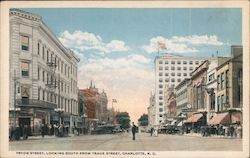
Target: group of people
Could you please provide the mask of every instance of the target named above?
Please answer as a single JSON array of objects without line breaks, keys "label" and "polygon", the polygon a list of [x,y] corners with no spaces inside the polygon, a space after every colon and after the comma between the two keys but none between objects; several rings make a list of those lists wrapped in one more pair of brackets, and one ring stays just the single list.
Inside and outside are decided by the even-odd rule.
[{"label": "group of people", "polygon": [[[196,133],[201,133],[201,135],[205,137],[206,136],[216,135],[221,136],[229,137],[234,138],[242,138],[242,126],[239,124],[232,124],[234,125],[229,125],[225,126],[221,125],[213,125],[203,126],[192,130]],[[188,133],[193,129],[186,127],[185,129],[186,134],[187,133]]]},{"label": "group of people", "polygon": [[[67,136],[68,136],[69,132],[69,126],[64,124],[41,124],[39,127],[39,133],[37,133],[43,137],[46,135],[52,136],[53,135],[60,137]],[[14,140],[27,139],[29,138],[27,137],[32,135],[31,131],[32,131],[30,126],[21,124],[20,126],[18,125],[15,126],[11,125],[9,127],[9,140]]]},{"label": "group of people", "polygon": [[17,125],[16,127],[12,125],[10,125],[9,130],[9,140],[20,140],[21,138],[25,140],[26,138],[27,140],[29,135],[30,137],[31,133],[31,129],[30,126],[26,125],[19,125],[21,126]]}]

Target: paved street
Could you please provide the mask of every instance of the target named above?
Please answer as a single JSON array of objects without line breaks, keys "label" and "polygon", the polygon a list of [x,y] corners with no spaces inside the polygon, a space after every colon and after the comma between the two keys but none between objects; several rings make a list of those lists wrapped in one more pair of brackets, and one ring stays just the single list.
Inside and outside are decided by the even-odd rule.
[{"label": "paved street", "polygon": [[141,133],[136,135],[136,140],[133,142],[131,133],[121,133],[123,134],[105,135],[94,135],[74,136],[61,138],[51,137],[48,136],[44,138],[38,137],[33,137],[27,140],[15,141],[10,142],[10,150],[113,150],[117,151],[121,150],[134,151],[151,151],[155,150],[160,151],[173,151],[177,150],[188,151],[211,151],[236,150],[238,151],[242,149],[242,140],[238,139],[222,138],[209,137],[191,136],[169,135],[162,134],[157,137],[152,137],[147,133]]}]

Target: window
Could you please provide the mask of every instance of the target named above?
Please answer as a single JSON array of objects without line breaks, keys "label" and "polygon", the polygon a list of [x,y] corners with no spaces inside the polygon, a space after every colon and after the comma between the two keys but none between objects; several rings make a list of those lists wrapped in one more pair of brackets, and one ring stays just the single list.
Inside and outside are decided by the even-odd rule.
[{"label": "window", "polygon": [[183,70],[187,70],[187,67],[183,67]]},{"label": "window", "polygon": [[171,61],[171,64],[175,64],[175,61]]},{"label": "window", "polygon": [[159,100],[162,100],[164,98],[161,96],[159,96]]},{"label": "window", "polygon": [[175,73],[171,73],[171,76],[175,76]]},{"label": "window", "polygon": [[43,79],[42,79],[44,83],[45,79],[45,71],[43,71]]},{"label": "window", "polygon": [[40,43],[38,41],[38,46],[37,44],[38,50],[38,56],[40,53]]},{"label": "window", "polygon": [[163,68],[161,67],[159,67],[159,70],[163,70]]},{"label": "window", "polygon": [[221,79],[219,74],[217,77],[217,89],[220,89],[220,79]]},{"label": "window", "polygon": [[187,73],[184,73],[183,76],[187,76]]},{"label": "window", "polygon": [[165,76],[169,76],[169,74],[167,73],[165,73]]},{"label": "window", "polygon": [[163,94],[163,91],[161,90],[160,89],[159,94]]},{"label": "window", "polygon": [[188,69],[192,71],[194,69],[191,67]]},{"label": "window", "polygon": [[221,109],[220,102],[221,104],[220,96],[218,96],[217,99],[217,107],[218,111],[222,111],[221,110],[220,107]]},{"label": "window", "polygon": [[43,45],[42,50],[42,57],[44,61],[45,58],[45,49]]},{"label": "window", "polygon": [[159,78],[159,82],[162,82],[164,80],[160,79]]},{"label": "window", "polygon": [[47,62],[49,62],[49,51],[47,49]]},{"label": "window", "polygon": [[199,63],[199,61],[195,61],[195,64],[198,65]]},{"label": "window", "polygon": [[28,77],[29,75],[29,63],[27,62],[22,62],[21,65],[21,72],[23,77]]},{"label": "window", "polygon": [[177,67],[177,70],[181,70],[181,67]]},{"label": "window", "polygon": [[166,77],[165,82],[169,82],[169,78],[167,78]]},{"label": "window", "polygon": [[183,61],[183,64],[186,65],[187,63],[187,61]]},{"label": "window", "polygon": [[229,87],[229,70],[227,70],[226,73],[226,88]]},{"label": "window", "polygon": [[181,73],[177,73],[177,76],[181,76]]},{"label": "window", "polygon": [[193,61],[189,61],[189,64],[192,65],[193,63]]},{"label": "window", "polygon": [[177,61],[177,64],[181,64],[181,61]]},{"label": "window", "polygon": [[212,81],[214,78],[214,73],[209,75],[209,79],[207,80]]},{"label": "window", "polygon": [[163,102],[159,102],[159,105],[162,106],[163,104]]},{"label": "window", "polygon": [[40,80],[40,68],[38,66],[38,80]]},{"label": "window", "polygon": [[173,78],[172,77],[171,82],[175,82],[175,79]]},{"label": "window", "polygon": [[164,63],[160,60],[159,63],[160,64]]},{"label": "window", "polygon": [[159,73],[159,76],[162,76],[162,73]]},{"label": "window", "polygon": [[178,82],[181,82],[181,79],[178,79]]},{"label": "window", "polygon": [[165,64],[168,64],[168,61],[165,61]]},{"label": "window", "polygon": [[169,68],[167,67],[165,67],[165,70],[169,70]]},{"label": "window", "polygon": [[221,97],[221,109],[222,111],[225,104],[225,98],[223,94]]},{"label": "window", "polygon": [[171,70],[175,70],[175,66],[174,68],[172,65]]},{"label": "window", "polygon": [[29,50],[29,37],[27,36],[21,36],[21,49],[27,51]]},{"label": "window", "polygon": [[161,84],[160,83],[159,88],[163,88],[163,85]]},{"label": "window", "polygon": [[221,89],[225,88],[224,87],[225,76],[223,72],[221,75]]},{"label": "window", "polygon": [[[159,112],[163,112],[163,108],[159,108]],[[163,115],[159,116],[162,117],[162,116]]]}]

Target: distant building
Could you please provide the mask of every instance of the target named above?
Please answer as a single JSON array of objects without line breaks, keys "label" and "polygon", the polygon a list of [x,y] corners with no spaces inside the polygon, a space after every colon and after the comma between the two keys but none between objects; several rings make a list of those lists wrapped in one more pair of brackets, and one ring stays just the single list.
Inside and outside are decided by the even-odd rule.
[{"label": "distant building", "polygon": [[189,97],[188,96],[188,85],[190,85],[191,81],[190,79],[184,79],[183,81],[178,84],[175,88],[176,96],[176,112],[178,116],[179,114],[189,112],[187,111],[191,109],[191,99],[193,98]]},{"label": "distant building", "polygon": [[150,128],[154,126],[155,112],[155,95],[154,95],[151,93],[149,100],[149,105],[147,109],[148,111],[148,127]]},{"label": "distant building", "polygon": [[154,125],[159,125],[165,119],[162,117],[165,113],[163,109],[166,104],[166,99],[164,95],[165,90],[166,92],[166,87],[170,88],[174,88],[176,86],[183,80],[192,76],[189,74],[205,60],[205,58],[191,57],[182,56],[170,54],[165,54],[161,56],[157,56],[155,59],[155,114]]},{"label": "distant building", "polygon": [[107,107],[108,101],[106,93],[104,91],[100,93],[96,87],[94,85],[93,87],[92,80],[90,86],[90,87],[86,89],[81,89],[80,92],[81,93],[83,94],[83,98],[85,105],[87,109],[87,114],[89,119],[90,118],[96,120],[96,122],[100,123],[107,122],[108,120],[108,114]]},{"label": "distant building", "polygon": [[40,134],[40,128],[41,124],[60,123],[64,123],[72,128],[79,118],[78,113],[78,100],[77,77],[77,70],[79,59],[72,51],[66,48],[62,44],[43,21],[41,16],[15,9],[10,9],[9,15],[10,17],[10,70],[9,77],[10,81],[9,90],[10,96],[9,100],[10,116],[10,124],[26,125],[31,127],[31,132],[33,135]]}]

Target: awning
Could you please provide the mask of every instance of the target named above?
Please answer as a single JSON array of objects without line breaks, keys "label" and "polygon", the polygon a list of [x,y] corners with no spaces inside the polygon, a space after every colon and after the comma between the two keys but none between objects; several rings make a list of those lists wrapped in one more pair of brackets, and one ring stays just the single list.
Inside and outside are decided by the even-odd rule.
[{"label": "awning", "polygon": [[182,125],[187,121],[185,120],[180,122],[177,124],[177,128],[178,127],[184,126]]},{"label": "awning", "polygon": [[177,121],[178,120],[173,120],[171,123],[171,125],[175,125]]},{"label": "awning", "polygon": [[241,112],[234,112],[233,114],[232,112],[231,118],[232,124],[237,123],[241,123],[241,119],[242,115],[241,117]]},{"label": "awning", "polygon": [[190,117],[187,119],[185,123],[193,123],[198,121],[203,115],[204,114],[199,113],[198,114],[194,114]]},{"label": "awning", "polygon": [[230,122],[230,116],[228,112],[224,113],[218,114],[211,119],[208,123],[210,125],[225,124],[229,124]]}]

